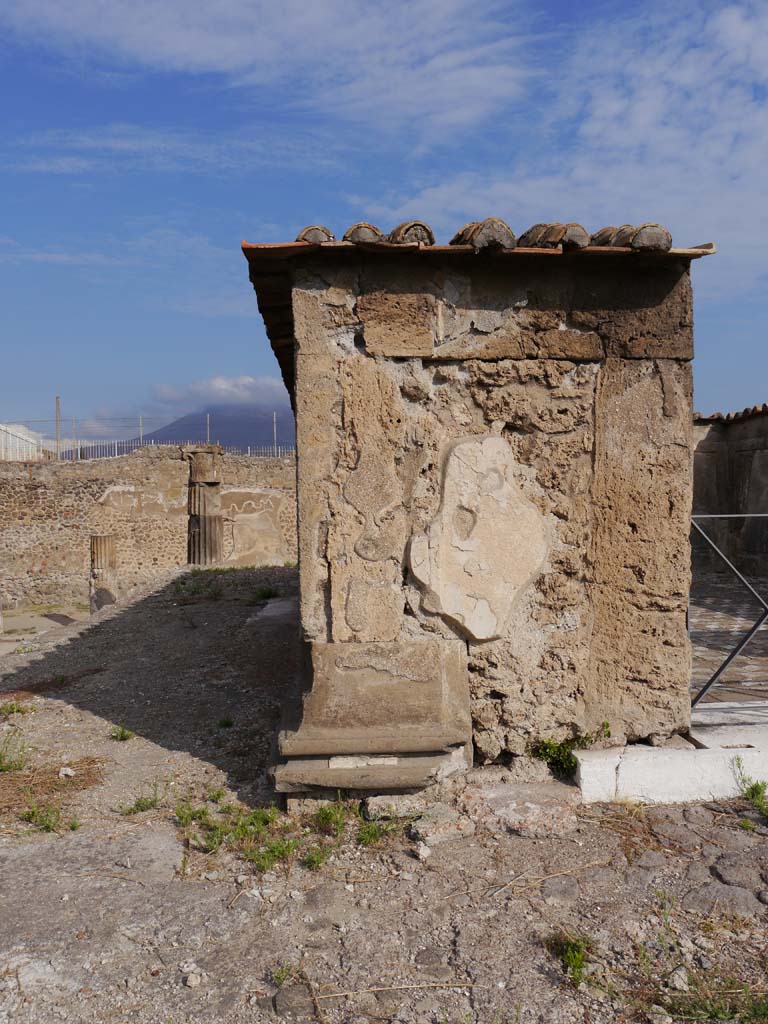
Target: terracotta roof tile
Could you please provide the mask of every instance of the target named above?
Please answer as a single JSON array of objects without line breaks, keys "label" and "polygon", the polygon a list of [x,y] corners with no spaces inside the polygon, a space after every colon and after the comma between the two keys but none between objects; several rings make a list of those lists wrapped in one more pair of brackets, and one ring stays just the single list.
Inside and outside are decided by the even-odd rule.
[{"label": "terracotta roof tile", "polygon": [[534,224],[517,238],[511,227],[501,218],[490,217],[465,224],[453,237],[449,245],[436,245],[433,231],[426,222],[415,220],[403,222],[387,234],[369,222],[357,222],[344,233],[341,241],[325,226],[316,224],[306,227],[299,233],[295,242],[258,244],[242,242],[243,253],[249,261],[286,260],[313,252],[336,252],[358,248],[377,253],[401,253],[416,252],[437,257],[466,257],[485,250],[498,256],[562,255],[619,256],[645,253],[657,257],[666,256],[693,259],[714,253],[717,249],[712,242],[688,248],[673,248],[671,235],[667,229],[654,223],[605,227],[590,235],[581,224],[555,222]]},{"label": "terracotta roof tile", "polygon": [[486,248],[499,249],[511,249],[516,247],[517,241],[514,233],[506,222],[498,218],[491,217],[482,221],[470,222],[464,225],[451,240],[450,246],[463,246],[467,245],[477,250]]},{"label": "terracotta roof tile", "polygon": [[435,242],[434,235],[430,226],[424,222],[415,220],[401,223],[392,230],[388,237],[388,241],[393,244],[416,243],[420,245],[433,246]]},{"label": "terracotta roof tile", "polygon": [[730,412],[726,414],[719,412],[708,415],[704,415],[699,412],[694,412],[694,422],[699,424],[714,423],[722,423],[727,424],[744,421],[753,418],[768,415],[768,403],[763,403],[762,405],[746,408],[738,412]]},{"label": "terracotta roof tile", "polygon": [[296,239],[297,242],[323,243],[335,241],[335,235],[326,227],[322,225],[310,225],[300,231]]},{"label": "terracotta roof tile", "polygon": [[385,236],[379,228],[367,222],[358,222],[350,227],[343,235],[343,240],[355,243],[364,242],[371,242],[382,241]]}]

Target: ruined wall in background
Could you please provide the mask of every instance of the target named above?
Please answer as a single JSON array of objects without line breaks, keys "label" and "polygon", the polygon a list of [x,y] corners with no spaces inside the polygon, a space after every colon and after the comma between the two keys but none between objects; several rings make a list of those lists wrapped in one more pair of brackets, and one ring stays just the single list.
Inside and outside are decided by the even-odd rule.
[{"label": "ruined wall in background", "polygon": [[315,652],[315,688],[327,685],[320,667],[336,652],[333,671],[406,674],[399,666],[416,642],[439,638],[447,651],[458,645],[468,666],[475,749],[485,759],[524,752],[533,739],[594,728],[606,718],[617,735],[639,738],[686,729],[689,717],[690,654],[685,617],[690,581],[688,533],[691,498],[691,294],[687,264],[640,266],[591,260],[520,262],[501,270],[492,262],[436,265],[401,256],[351,265],[320,263],[296,270],[293,281],[295,335],[302,627]]},{"label": "ruined wall in background", "polygon": [[224,564],[241,566],[295,563],[297,559],[297,538],[295,484],[296,465],[293,459],[255,459],[243,456],[224,455],[222,459],[221,507],[224,520]]},{"label": "ruined wall in background", "polygon": [[[694,485],[694,512],[724,515],[738,513],[768,514],[768,414],[760,413],[730,420],[708,421],[700,420],[695,424]],[[768,520],[754,519],[702,521],[702,526],[740,570],[750,575],[768,576]],[[694,566],[711,571],[728,571],[723,563],[712,555],[704,542],[694,536]]]},{"label": "ruined wall in background", "polygon": [[[189,465],[178,447],[147,447],[125,457],[69,463],[0,463],[0,599],[5,607],[39,604],[89,603],[90,535],[110,534],[116,537],[116,574],[123,592],[187,562]],[[295,466],[292,460],[260,459],[222,455],[222,508],[224,515],[224,565],[282,564],[296,560],[295,493]]]}]

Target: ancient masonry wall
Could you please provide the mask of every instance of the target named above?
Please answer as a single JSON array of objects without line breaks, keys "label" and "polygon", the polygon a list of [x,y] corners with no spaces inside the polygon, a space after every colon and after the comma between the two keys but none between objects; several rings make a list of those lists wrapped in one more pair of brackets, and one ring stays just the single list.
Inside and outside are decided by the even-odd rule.
[{"label": "ancient masonry wall", "polygon": [[[116,539],[116,573],[124,590],[187,562],[189,464],[178,447],[144,448],[127,457],[70,463],[0,463],[0,599],[6,607],[34,604],[89,603],[90,535],[111,533]],[[224,521],[224,565],[282,564],[296,560],[295,464],[293,460],[261,459],[221,455],[221,505]]]},{"label": "ancient masonry wall", "polygon": [[483,760],[524,752],[532,739],[593,729],[607,719],[616,737],[642,738],[687,728],[690,668],[686,620],[690,575],[692,313],[688,262],[622,264],[620,257],[518,258],[513,268],[478,259],[471,271],[414,258],[359,255],[352,261],[307,258],[293,273],[302,625],[315,659],[315,693],[305,707],[305,736],[316,699],[345,714],[342,696],[322,698],[327,674],[386,673],[418,680],[401,666],[415,640],[441,639],[435,650],[453,651],[468,669],[475,750]]},{"label": "ancient masonry wall", "polygon": [[[725,515],[740,513],[768,514],[768,408],[763,407],[728,418],[699,419],[694,426],[695,447],[694,464],[694,513]],[[737,519],[726,521],[709,520],[701,524],[740,570],[754,576],[768,576],[768,519]],[[694,538],[695,565],[714,571],[727,571],[722,563],[712,555],[704,542]]]}]

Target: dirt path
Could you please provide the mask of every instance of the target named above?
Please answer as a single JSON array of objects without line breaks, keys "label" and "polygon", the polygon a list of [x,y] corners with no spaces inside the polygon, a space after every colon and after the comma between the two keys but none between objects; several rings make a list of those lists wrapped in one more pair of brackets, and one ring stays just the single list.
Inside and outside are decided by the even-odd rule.
[{"label": "dirt path", "polygon": [[283,698],[295,679],[295,572],[266,569],[182,576],[125,608],[114,609],[90,625],[62,625],[40,650],[0,659],[0,748],[17,767],[0,774],[0,1022],[137,1022],[143,1024],[304,1020],[325,1024],[390,1020],[423,1024],[510,1024],[688,1019],[768,1020],[765,913],[768,900],[768,830],[758,814],[745,806],[575,809],[555,786],[550,819],[517,823],[528,835],[513,834],[486,798],[517,780],[507,769],[475,770],[469,781],[441,791],[425,816],[368,824],[351,805],[298,819],[262,811],[274,801],[266,773]]}]

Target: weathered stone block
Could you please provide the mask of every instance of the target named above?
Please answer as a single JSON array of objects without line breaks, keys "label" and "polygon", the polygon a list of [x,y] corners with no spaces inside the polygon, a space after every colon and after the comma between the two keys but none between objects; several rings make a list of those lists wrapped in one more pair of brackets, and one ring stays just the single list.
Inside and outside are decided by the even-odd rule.
[{"label": "weathered stone block", "polygon": [[356,312],[360,320],[362,336],[367,350],[372,355],[392,357],[429,357],[432,353],[434,344],[436,311],[433,296],[417,292],[394,292],[387,290],[377,290],[361,295],[357,301]]},{"label": "weathered stone block", "polygon": [[[467,742],[471,733],[466,670],[466,649],[459,640],[427,639],[392,643],[313,643],[311,652],[313,688],[304,698],[300,727],[280,733],[280,750],[283,755],[295,756],[384,754],[444,751]],[[356,767],[338,764],[329,767]]]}]

